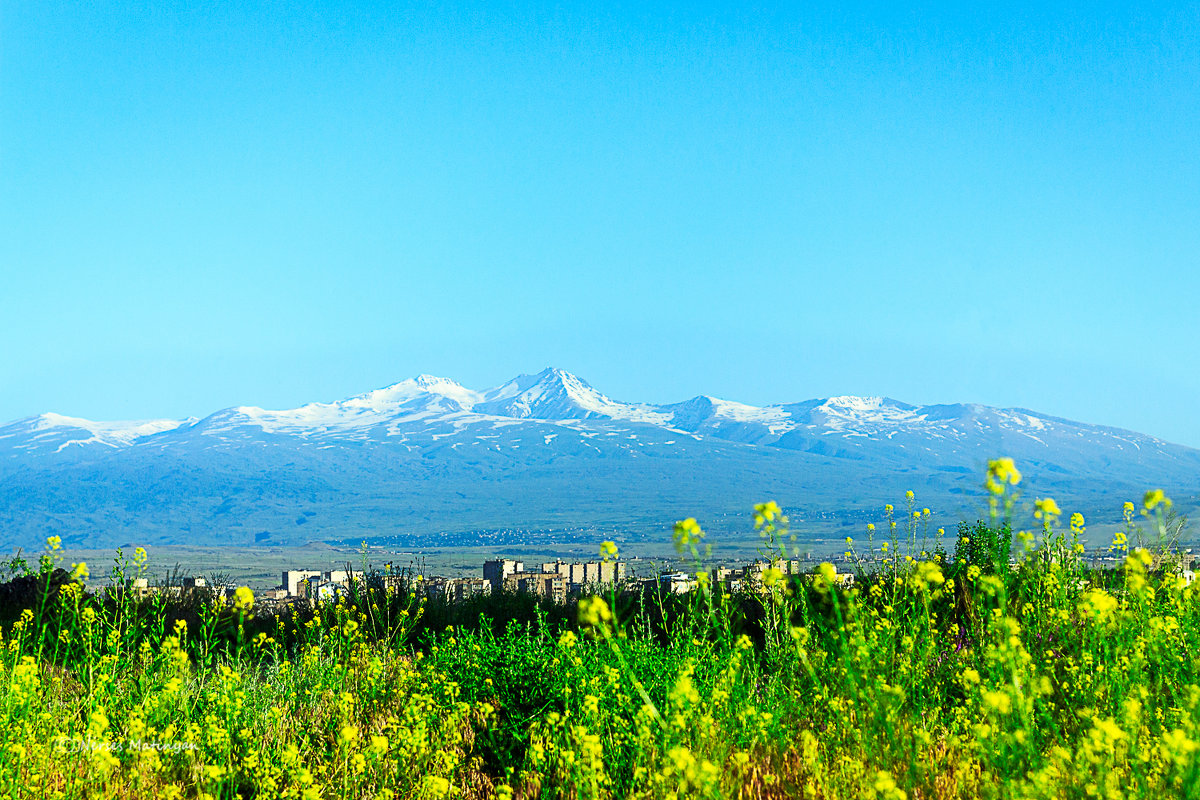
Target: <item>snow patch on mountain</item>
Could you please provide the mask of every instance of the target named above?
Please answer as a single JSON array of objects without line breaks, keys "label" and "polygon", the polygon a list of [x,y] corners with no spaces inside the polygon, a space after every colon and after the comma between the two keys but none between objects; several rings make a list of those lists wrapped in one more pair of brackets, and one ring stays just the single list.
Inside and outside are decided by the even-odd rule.
[{"label": "snow patch on mountain", "polygon": [[16,421],[0,428],[0,441],[7,440],[15,449],[34,450],[52,447],[54,452],[61,452],[69,448],[96,444],[112,448],[122,448],[130,445],[141,438],[168,431],[193,423],[195,419],[179,420],[164,419],[100,422],[53,413],[46,413],[41,415]]},{"label": "snow patch on mountain", "polygon": [[252,406],[240,406],[217,413],[204,421],[206,433],[219,434],[248,425],[256,427],[266,433],[302,436],[319,435],[335,435],[362,438],[371,428],[384,427],[392,434],[398,433],[398,425],[458,414],[467,411],[480,399],[480,395],[451,380],[429,375],[420,376],[334,403],[311,403],[294,409],[268,410]]},{"label": "snow patch on mountain", "polygon": [[836,432],[880,430],[910,425],[919,421],[920,414],[916,407],[883,397],[836,396],[828,398],[808,411],[808,421]]},{"label": "snow patch on mountain", "polygon": [[472,408],[477,413],[525,419],[560,420],[610,419],[661,425],[666,422],[669,416],[651,405],[621,403],[610,399],[573,374],[557,369],[549,368],[535,375],[523,375],[485,393],[483,400]]},{"label": "snow patch on mountain", "polygon": [[738,425],[761,426],[770,434],[777,435],[791,429],[794,425],[785,410],[779,406],[758,407],[704,395],[700,395],[686,402],[664,407],[671,410],[671,427],[690,432],[694,432],[706,427],[712,428],[727,425]]},{"label": "snow patch on mountain", "polygon": [[381,414],[393,413],[417,400],[427,401],[435,397],[449,402],[440,404],[443,409],[469,410],[483,399],[480,393],[470,390],[450,379],[422,374],[413,379],[405,380],[395,384],[350,398],[335,405],[345,410],[358,410],[371,411]]}]

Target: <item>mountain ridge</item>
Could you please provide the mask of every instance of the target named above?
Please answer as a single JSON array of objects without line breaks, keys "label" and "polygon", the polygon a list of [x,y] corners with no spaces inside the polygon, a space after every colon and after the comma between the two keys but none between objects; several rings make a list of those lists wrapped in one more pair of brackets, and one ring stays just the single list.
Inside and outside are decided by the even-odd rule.
[{"label": "mountain ridge", "polygon": [[[1019,407],[1005,408],[969,403],[916,405],[884,396],[837,395],[794,402],[756,406],[703,394],[677,403],[659,405],[615,401],[593,388],[587,381],[561,369],[549,367],[536,374],[524,374],[484,391],[471,390],[451,379],[425,374],[330,403],[314,402],[291,409],[270,410],[255,406],[234,406],[218,410],[202,418],[95,421],[49,412],[0,425],[0,447],[17,433],[15,428],[37,422],[40,432],[57,428],[87,431],[91,436],[67,444],[131,445],[135,440],[238,416],[248,422],[276,426],[269,431],[307,427],[326,432],[334,422],[339,427],[376,424],[389,416],[416,416],[423,413],[451,414],[465,412],[484,416],[557,422],[572,420],[620,420],[660,425],[682,433],[696,433],[698,428],[714,420],[745,425],[762,425],[775,436],[805,425],[821,425],[838,430],[848,425],[915,424],[989,414],[1031,429],[1043,427],[1045,422],[1079,426],[1173,447],[1190,448],[1119,427],[1092,425]],[[962,408],[966,414],[949,413]]]},{"label": "mountain ridge", "polygon": [[613,524],[629,535],[649,535],[674,518],[697,515],[746,534],[739,521],[748,506],[770,496],[790,508],[795,519],[856,520],[914,488],[925,504],[969,517],[979,509],[981,476],[989,458],[1015,457],[1033,490],[1090,511],[1119,512],[1120,502],[1157,486],[1185,495],[1200,489],[1200,451],[1123,429],[1092,425],[1020,409],[1000,409],[971,403],[915,405],[884,397],[837,396],[758,407],[705,395],[666,405],[616,401],[572,373],[550,368],[479,391],[427,374],[339,400],[277,410],[235,405],[199,419],[98,422],[48,413],[0,426],[0,543],[31,545],[58,534],[68,543],[295,543],[381,537],[451,538],[482,530],[537,530]]}]

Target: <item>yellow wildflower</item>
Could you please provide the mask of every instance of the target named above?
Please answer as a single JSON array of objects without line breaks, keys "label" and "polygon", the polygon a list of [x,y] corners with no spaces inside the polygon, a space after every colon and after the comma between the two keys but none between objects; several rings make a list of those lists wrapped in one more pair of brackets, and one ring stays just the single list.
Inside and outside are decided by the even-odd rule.
[{"label": "yellow wildflower", "polygon": [[775,501],[768,501],[768,502],[756,504],[754,508],[754,520],[756,529],[774,522],[777,517],[781,515],[781,509]]},{"label": "yellow wildflower", "polygon": [[368,749],[374,756],[379,756],[386,754],[389,748],[389,741],[387,736],[383,735],[372,735],[370,738],[370,744]]},{"label": "yellow wildflower", "polygon": [[681,551],[686,548],[703,539],[705,535],[695,518],[688,518],[675,523],[673,537],[675,541],[677,549]]},{"label": "yellow wildflower", "polygon": [[581,626],[592,628],[607,627],[612,620],[612,614],[607,603],[600,597],[583,598],[578,604],[578,621]]},{"label": "yellow wildflower", "polygon": [[985,487],[991,492],[998,495],[1004,492],[1006,484],[1015,486],[1020,482],[1021,476],[1012,458],[1001,458],[989,462]]},{"label": "yellow wildflower", "polygon": [[1171,508],[1172,502],[1165,494],[1162,489],[1155,489],[1145,493],[1143,504],[1147,511],[1152,510],[1161,504],[1166,508]]},{"label": "yellow wildflower", "polygon": [[248,588],[243,586],[238,588],[235,592],[234,605],[237,610],[241,612],[246,612],[253,608],[254,602],[254,593]]},{"label": "yellow wildflower", "polygon": [[1035,502],[1035,518],[1040,519],[1046,518],[1048,521],[1052,518],[1058,517],[1062,514],[1061,510],[1055,501],[1050,498],[1038,498]]},{"label": "yellow wildflower", "polygon": [[985,707],[994,710],[1001,715],[1005,715],[1011,712],[1012,706],[1011,698],[1006,692],[998,691],[984,690],[981,696]]}]

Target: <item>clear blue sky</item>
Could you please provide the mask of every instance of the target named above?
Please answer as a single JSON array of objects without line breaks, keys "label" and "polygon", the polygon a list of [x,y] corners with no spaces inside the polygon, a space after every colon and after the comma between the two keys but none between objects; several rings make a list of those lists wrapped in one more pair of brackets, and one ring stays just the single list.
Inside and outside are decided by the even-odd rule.
[{"label": "clear blue sky", "polygon": [[890,3],[805,11],[800,4],[652,7],[644,3],[422,5],[348,3],[10,2],[0,10],[0,422],[49,410],[100,419],[201,415],[237,403],[279,408],[342,397],[427,371],[480,388],[551,364],[576,372],[616,399],[674,402],[702,392],[758,404],[840,394],[882,394],[913,402],[975,401],[1112,424],[1200,447],[1200,5],[1079,3],[1075,6],[936,4],[901,10]]}]

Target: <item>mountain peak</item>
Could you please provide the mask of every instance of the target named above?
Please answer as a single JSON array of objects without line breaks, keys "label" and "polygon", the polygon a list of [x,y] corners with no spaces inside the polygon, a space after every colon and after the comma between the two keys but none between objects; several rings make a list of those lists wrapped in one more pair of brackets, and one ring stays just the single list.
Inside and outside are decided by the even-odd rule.
[{"label": "mountain peak", "polygon": [[451,384],[456,386],[460,385],[451,379],[423,373],[411,379],[417,385],[428,388],[441,384]]},{"label": "mountain peak", "polygon": [[830,397],[819,403],[815,408],[829,414],[852,417],[881,415],[892,416],[897,414],[906,415],[917,407],[887,397],[879,396],[865,396],[843,395]]},{"label": "mountain peak", "polygon": [[559,368],[549,367],[534,375],[524,374],[484,393],[484,401],[476,405],[473,410],[480,413],[509,417],[554,420],[617,419],[655,424],[662,424],[669,418],[668,414],[648,405],[620,403],[609,398],[591,386],[586,380]]},{"label": "mountain peak", "polygon": [[826,398],[823,405],[835,408],[841,408],[855,410],[875,410],[891,402],[886,398],[879,396],[867,396],[841,395]]},{"label": "mountain peak", "polygon": [[468,410],[481,398],[478,394],[447,378],[426,374],[420,374],[414,378],[410,378],[348,399],[339,404],[345,408],[369,410],[383,412],[414,401],[444,399],[449,401],[459,410]]},{"label": "mountain peak", "polygon": [[30,442],[38,442],[37,451],[51,446],[54,452],[85,445],[102,445],[113,448],[127,446],[142,438],[172,430],[195,422],[194,417],[183,420],[158,419],[123,421],[96,421],[49,412],[16,421],[0,428],[0,439],[28,437]]},{"label": "mountain peak", "polygon": [[525,375],[519,376],[519,378],[531,378],[540,383],[556,383],[564,385],[575,385],[585,387],[591,390],[591,385],[585,380],[571,372],[555,367],[547,367],[533,376]]},{"label": "mountain peak", "polygon": [[504,384],[484,393],[484,402],[476,405],[475,410],[482,413],[521,418],[561,419],[583,419],[612,416],[605,411],[613,403],[594,389],[585,381],[561,369],[549,367],[534,375],[523,374]]}]

